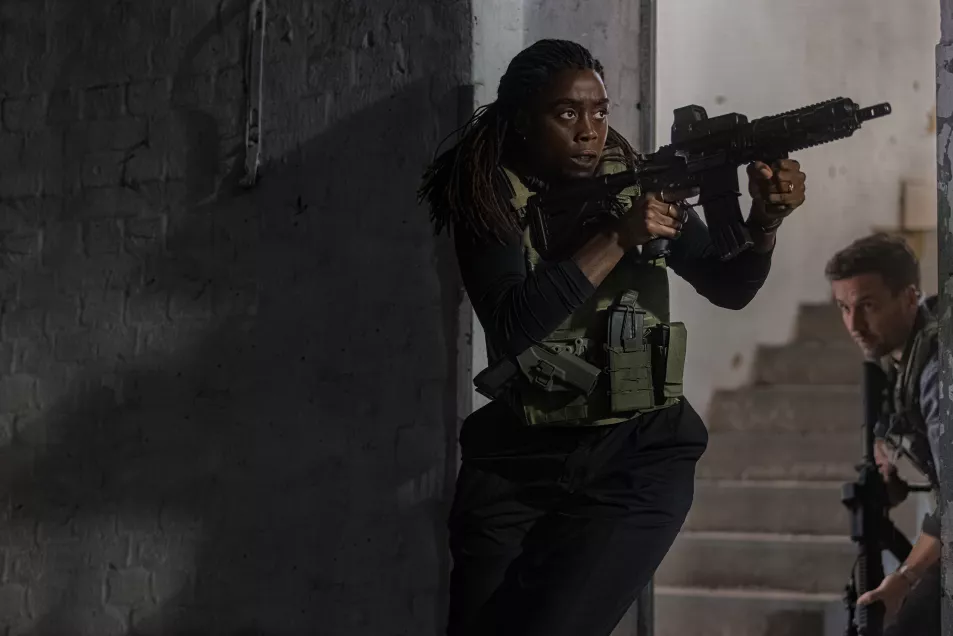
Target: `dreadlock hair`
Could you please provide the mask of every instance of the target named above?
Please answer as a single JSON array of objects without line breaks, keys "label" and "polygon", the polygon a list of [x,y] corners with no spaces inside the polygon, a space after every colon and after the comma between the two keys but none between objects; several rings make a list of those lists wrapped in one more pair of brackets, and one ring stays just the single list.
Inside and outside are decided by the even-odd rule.
[{"label": "dreadlock hair", "polygon": [[829,281],[841,280],[865,274],[879,274],[889,289],[894,294],[911,285],[919,290],[920,280],[919,265],[917,257],[903,238],[880,232],[857,240],[834,255],[825,267],[825,275]]},{"label": "dreadlock hair", "polygon": [[[538,41],[515,56],[500,81],[496,101],[477,109],[467,123],[458,130],[461,134],[457,143],[434,160],[425,173],[418,194],[418,201],[429,203],[431,220],[438,235],[447,226],[462,224],[478,236],[490,236],[500,239],[507,234],[521,231],[519,219],[506,198],[501,195],[501,160],[514,142],[513,135],[518,115],[549,83],[555,74],[567,70],[592,70],[604,77],[603,65],[582,45],[567,40],[546,39]],[[605,147],[619,149],[627,163],[635,164],[636,154],[626,139],[610,126]]]}]

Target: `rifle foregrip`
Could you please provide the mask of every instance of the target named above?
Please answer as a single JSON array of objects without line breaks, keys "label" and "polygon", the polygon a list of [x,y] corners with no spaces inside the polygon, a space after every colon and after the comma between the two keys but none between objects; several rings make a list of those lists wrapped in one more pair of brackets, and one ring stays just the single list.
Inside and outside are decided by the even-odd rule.
[{"label": "rifle foregrip", "polygon": [[706,174],[701,186],[701,197],[700,202],[704,210],[710,238],[718,256],[722,261],[732,259],[753,245],[750,235],[745,225],[739,202],[740,194],[737,167],[730,164]]},{"label": "rifle foregrip", "polygon": [[749,231],[743,224],[735,222],[729,222],[722,224],[714,224],[710,226],[710,236],[714,246],[721,260],[731,260],[753,245]]}]

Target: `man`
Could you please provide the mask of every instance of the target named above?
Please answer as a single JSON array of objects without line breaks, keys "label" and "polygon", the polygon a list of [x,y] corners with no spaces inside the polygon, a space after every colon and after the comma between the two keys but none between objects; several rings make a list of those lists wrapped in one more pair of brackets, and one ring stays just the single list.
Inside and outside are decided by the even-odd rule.
[{"label": "man", "polygon": [[[919,267],[916,257],[903,240],[883,234],[876,234],[856,241],[836,254],[827,264],[826,274],[850,335],[869,359],[881,359],[890,377],[889,395],[885,399],[887,414],[876,431],[875,456],[887,484],[898,482],[894,460],[900,447],[905,447],[913,463],[928,478],[936,493],[938,486],[936,463],[939,431],[938,345],[936,319],[925,304],[920,302]],[[924,518],[920,534],[909,556],[898,570],[886,576],[879,587],[858,598],[859,605],[881,602],[885,605],[886,636],[927,636],[940,633],[940,560],[941,550],[938,513],[932,513]]]}]

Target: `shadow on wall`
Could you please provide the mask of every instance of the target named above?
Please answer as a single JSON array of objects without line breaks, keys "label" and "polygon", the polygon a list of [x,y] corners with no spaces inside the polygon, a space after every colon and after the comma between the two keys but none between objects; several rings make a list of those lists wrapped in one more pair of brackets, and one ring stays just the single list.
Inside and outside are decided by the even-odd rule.
[{"label": "shadow on wall", "polygon": [[[23,438],[0,450],[0,492],[10,503],[3,526],[8,582],[28,588],[26,604],[36,616],[11,625],[24,634],[333,634],[436,633],[441,622],[446,572],[444,521],[456,455],[455,344],[460,287],[449,242],[436,240],[412,196],[435,139],[456,126],[459,96],[453,92],[436,101],[431,77],[340,121],[291,155],[265,166],[258,187],[245,193],[234,189],[241,157],[226,162],[209,148],[227,145],[215,116],[173,104],[173,119],[187,159],[184,194],[171,181],[140,188],[130,196],[154,208],[168,205],[168,243],[138,255],[131,275],[143,284],[129,293],[125,323],[95,329],[101,359],[82,368],[57,403],[22,425]],[[136,357],[105,359],[101,353],[128,336],[139,339]],[[112,270],[101,286],[124,277]]]}]

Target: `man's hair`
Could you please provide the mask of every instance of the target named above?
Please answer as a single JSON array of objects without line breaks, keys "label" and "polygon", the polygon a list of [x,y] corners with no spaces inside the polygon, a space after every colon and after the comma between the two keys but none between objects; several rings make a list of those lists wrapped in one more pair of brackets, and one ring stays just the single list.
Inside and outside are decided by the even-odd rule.
[{"label": "man's hair", "polygon": [[909,246],[902,238],[882,233],[877,233],[857,240],[834,255],[827,264],[825,270],[826,277],[830,281],[842,280],[865,274],[875,273],[880,275],[889,289],[895,294],[911,284],[919,290],[920,281],[919,264],[915,255]]},{"label": "man's hair", "polygon": [[[513,145],[517,117],[548,84],[557,73],[568,70],[593,70],[603,78],[604,70],[600,62],[582,45],[567,40],[545,39],[536,42],[516,55],[510,63],[499,84],[496,101],[476,110],[468,122],[456,132],[462,131],[458,142],[434,160],[425,173],[418,194],[418,200],[429,202],[431,219],[438,234],[446,225],[461,223],[480,237],[490,235],[500,238],[509,233],[520,231],[519,220],[506,197],[500,197],[500,166],[505,150]],[[605,148],[618,147],[628,163],[634,163],[636,159],[634,151],[624,137],[610,127]]]}]

